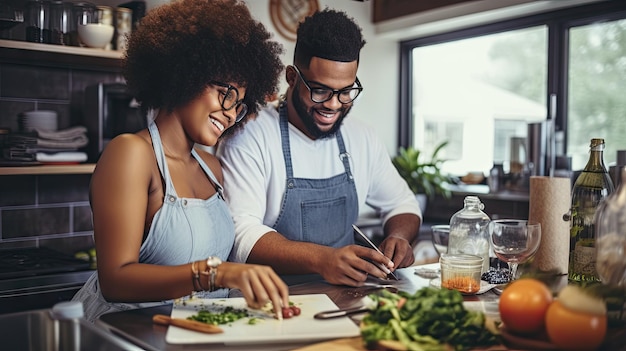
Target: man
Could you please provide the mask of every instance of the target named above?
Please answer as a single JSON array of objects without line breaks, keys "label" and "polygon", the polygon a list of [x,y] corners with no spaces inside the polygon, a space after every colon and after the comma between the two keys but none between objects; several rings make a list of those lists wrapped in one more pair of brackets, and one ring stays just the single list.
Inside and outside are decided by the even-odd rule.
[{"label": "man", "polygon": [[[411,243],[420,229],[421,211],[413,194],[394,168],[384,147],[372,131],[353,120],[345,119],[362,88],[357,76],[360,49],[365,45],[360,28],[344,13],[327,9],[309,17],[299,26],[293,65],[286,68],[287,92],[278,109],[270,108],[260,112],[257,118],[247,123],[243,131],[220,143],[217,154],[223,164],[224,180],[228,190],[226,196],[236,227],[236,240],[231,260],[271,265],[279,274],[298,274],[317,273],[330,283],[361,287],[369,275],[385,279],[387,275],[376,263],[385,265],[390,271],[413,264],[414,258]],[[380,246],[384,256],[372,249],[355,244],[352,225],[357,219],[360,207],[367,204],[377,210],[383,219],[385,237]]]}]

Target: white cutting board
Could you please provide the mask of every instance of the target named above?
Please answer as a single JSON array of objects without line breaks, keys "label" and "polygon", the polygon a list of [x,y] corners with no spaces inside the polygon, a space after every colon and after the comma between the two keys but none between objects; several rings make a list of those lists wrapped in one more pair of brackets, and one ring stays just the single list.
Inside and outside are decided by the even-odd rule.
[{"label": "white cutting board", "polygon": [[[322,320],[314,319],[313,315],[321,311],[334,310],[338,308],[326,294],[310,294],[308,295],[291,295],[288,299],[301,309],[301,314],[288,319],[278,320],[268,313],[258,310],[248,309],[250,316],[226,325],[219,325],[225,332],[218,334],[207,334],[184,329],[169,325],[166,335],[166,341],[171,344],[188,344],[217,343],[229,345],[236,344],[265,343],[275,343],[312,341],[357,336],[361,334],[357,325],[348,317],[344,317]],[[187,300],[184,305],[176,302],[173,307],[171,317],[176,318],[186,318],[197,313],[201,309],[221,311],[225,305],[240,309],[248,307],[243,298],[225,298],[223,299],[197,299]],[[247,324],[251,316],[260,319],[254,324]]]}]

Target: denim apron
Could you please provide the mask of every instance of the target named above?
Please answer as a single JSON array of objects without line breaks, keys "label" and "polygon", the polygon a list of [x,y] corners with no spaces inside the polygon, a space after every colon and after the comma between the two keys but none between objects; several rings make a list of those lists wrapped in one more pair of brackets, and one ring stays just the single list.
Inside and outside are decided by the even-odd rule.
[{"label": "denim apron", "polygon": [[329,178],[321,179],[294,178],[291,156],[286,103],[282,104],[279,110],[279,118],[283,155],[286,168],[286,189],[283,197],[281,209],[273,228],[290,240],[310,242],[322,245],[338,248],[354,243],[354,235],[352,225],[358,219],[358,198],[349,162],[350,155],[346,151],[341,132],[336,132],[336,138],[340,152],[338,156],[343,164],[345,172]]},{"label": "denim apron", "polygon": [[[217,256],[226,262],[234,242],[234,225],[228,208],[222,195],[222,188],[209,168],[194,149],[191,153],[216,187],[217,193],[207,199],[183,198],[178,196],[169,173],[157,125],[153,122],[148,126],[158,166],[165,185],[165,193],[163,205],[155,214],[148,234],[139,251],[139,262],[158,265],[180,265],[205,259],[209,256]],[[161,305],[172,302],[171,300],[145,303],[115,303],[106,301],[101,293],[96,271],[73,298],[73,300],[82,301],[87,319],[93,322],[104,313]],[[220,298],[228,296],[228,289],[221,289],[213,292],[201,292],[196,295],[205,298]]]}]

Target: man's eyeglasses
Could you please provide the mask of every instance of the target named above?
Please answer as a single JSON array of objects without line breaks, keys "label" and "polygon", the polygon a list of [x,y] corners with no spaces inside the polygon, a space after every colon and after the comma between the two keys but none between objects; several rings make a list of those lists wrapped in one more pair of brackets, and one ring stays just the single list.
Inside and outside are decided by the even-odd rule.
[{"label": "man's eyeglasses", "polygon": [[237,114],[236,116],[235,123],[240,122],[246,115],[248,110],[247,106],[243,101],[243,99],[239,101],[239,94],[238,89],[232,86],[232,85],[215,81],[212,81],[210,84],[225,88],[227,89],[225,91],[218,89],[219,94],[221,97],[220,102],[221,106],[224,111],[228,111],[234,108]]},{"label": "man's eyeglasses", "polygon": [[316,103],[322,103],[327,101],[331,99],[336,94],[339,100],[342,104],[346,104],[350,103],[356,99],[363,89],[360,82],[357,77],[352,87],[337,90],[326,87],[318,87],[312,88],[296,66],[293,66],[302,81],[310,92],[310,96],[312,101]]}]

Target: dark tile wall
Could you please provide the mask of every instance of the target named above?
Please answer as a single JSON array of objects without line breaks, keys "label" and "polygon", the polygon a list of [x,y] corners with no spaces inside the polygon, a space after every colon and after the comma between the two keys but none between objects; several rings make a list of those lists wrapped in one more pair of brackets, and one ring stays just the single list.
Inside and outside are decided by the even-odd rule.
[{"label": "dark tile wall", "polygon": [[84,124],[83,106],[84,92],[85,87],[102,82],[110,83],[123,80],[119,74],[96,71],[89,71],[37,66],[2,63],[0,67],[0,127],[16,130],[18,126],[17,122],[19,114],[30,110],[55,110],[58,114],[58,129],[64,129],[72,126]]},{"label": "dark tile wall", "polygon": [[[28,247],[47,247],[70,254],[93,246],[91,212],[88,200],[89,183],[91,176],[87,174],[69,174],[67,175],[18,175],[0,176],[0,249]],[[78,125],[84,125],[83,104],[83,91],[87,86],[101,82],[112,82],[121,81],[122,77],[117,73],[35,66],[37,65],[0,63],[0,128],[18,129],[17,118],[20,113],[30,110],[55,110],[58,114],[58,128],[63,129]]]},{"label": "dark tile wall", "polygon": [[80,174],[78,175],[51,175],[21,176],[17,175],[5,176],[0,176],[0,245],[0,249],[39,246],[54,247],[63,252],[70,254],[93,246],[91,214],[88,199],[88,194],[90,174]]}]

